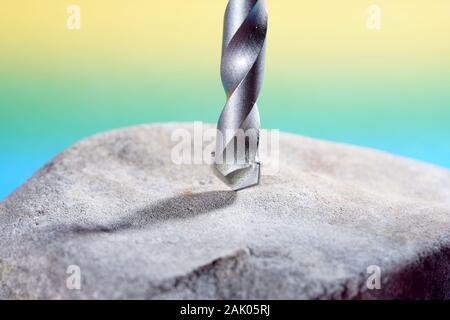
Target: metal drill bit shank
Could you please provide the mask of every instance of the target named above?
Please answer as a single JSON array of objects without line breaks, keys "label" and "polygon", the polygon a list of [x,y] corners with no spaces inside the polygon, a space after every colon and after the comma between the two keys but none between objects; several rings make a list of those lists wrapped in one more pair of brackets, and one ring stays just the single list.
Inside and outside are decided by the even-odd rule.
[{"label": "metal drill bit shank", "polygon": [[221,69],[221,77],[227,96],[227,101],[218,122],[218,134],[216,143],[215,162],[216,174],[234,190],[238,190],[259,184],[260,166],[258,159],[259,133],[260,123],[259,112],[256,102],[261,88],[264,68],[266,35],[267,31],[267,16],[265,0],[229,0],[225,15],[223,45]]}]

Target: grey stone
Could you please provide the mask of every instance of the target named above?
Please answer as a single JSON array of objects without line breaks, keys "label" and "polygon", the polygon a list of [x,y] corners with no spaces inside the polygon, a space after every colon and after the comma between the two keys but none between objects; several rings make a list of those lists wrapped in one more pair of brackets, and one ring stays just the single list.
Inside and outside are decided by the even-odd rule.
[{"label": "grey stone", "polygon": [[[0,299],[68,298],[237,299],[245,298],[256,299],[276,298],[300,299],[450,298],[450,172],[434,166],[368,149],[321,141],[283,133],[280,139],[280,172],[273,176],[262,176],[261,186],[235,193],[227,190],[206,165],[175,165],[171,160],[172,130],[182,127],[192,130],[192,124],[166,124],[136,127],[104,133],[79,142],[56,157],[0,204]],[[81,290],[71,290],[66,286],[67,270],[70,265],[80,266]],[[381,290],[371,290],[367,286],[369,266],[378,266],[381,271]]]}]

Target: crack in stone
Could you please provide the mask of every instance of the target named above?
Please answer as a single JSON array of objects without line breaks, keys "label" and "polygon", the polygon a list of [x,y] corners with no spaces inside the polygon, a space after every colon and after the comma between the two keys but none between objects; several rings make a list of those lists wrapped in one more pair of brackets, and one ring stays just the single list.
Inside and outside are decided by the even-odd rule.
[{"label": "crack in stone", "polygon": [[239,262],[251,255],[251,249],[247,248],[240,249],[229,255],[217,258],[212,261],[211,262],[196,268],[184,275],[178,276],[174,278],[165,280],[156,286],[151,288],[150,298],[156,298],[162,295],[170,293],[174,291],[188,290],[195,294],[196,289],[195,287],[197,280],[201,277],[210,277],[216,289],[217,294],[217,285],[220,280],[217,274],[217,271],[223,269],[234,270]]}]

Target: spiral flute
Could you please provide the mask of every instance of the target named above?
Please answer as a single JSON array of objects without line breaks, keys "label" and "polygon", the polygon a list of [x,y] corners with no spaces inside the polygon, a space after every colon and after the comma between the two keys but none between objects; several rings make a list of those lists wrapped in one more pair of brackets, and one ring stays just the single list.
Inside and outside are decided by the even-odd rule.
[{"label": "spiral flute", "polygon": [[225,15],[221,71],[222,82],[227,95],[227,101],[218,121],[218,129],[216,142],[215,165],[216,174],[234,190],[239,190],[259,184],[260,170],[260,165],[258,161],[259,133],[260,125],[259,111],[256,102],[261,89],[264,67],[267,27],[267,16],[265,0],[229,0]]}]

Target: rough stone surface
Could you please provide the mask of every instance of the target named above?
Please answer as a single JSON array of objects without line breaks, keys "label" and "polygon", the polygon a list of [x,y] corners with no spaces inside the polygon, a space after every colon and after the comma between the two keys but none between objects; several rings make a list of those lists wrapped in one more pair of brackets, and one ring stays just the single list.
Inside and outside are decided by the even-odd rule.
[{"label": "rough stone surface", "polygon": [[[263,177],[261,186],[236,193],[228,191],[206,165],[174,165],[171,161],[171,130],[182,127],[192,129],[192,124],[168,124],[137,127],[100,134],[78,143],[55,158],[0,204],[0,299],[71,298],[190,298],[274,299],[450,298],[450,172],[440,168],[376,151],[285,134],[281,134],[281,168],[278,175]],[[71,264],[81,267],[82,290],[69,290],[66,285],[67,269]],[[381,290],[369,290],[366,284],[368,277],[367,268],[373,265],[381,267]]]}]

